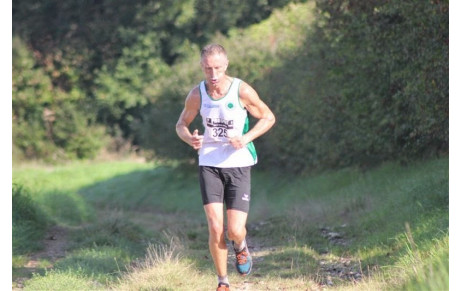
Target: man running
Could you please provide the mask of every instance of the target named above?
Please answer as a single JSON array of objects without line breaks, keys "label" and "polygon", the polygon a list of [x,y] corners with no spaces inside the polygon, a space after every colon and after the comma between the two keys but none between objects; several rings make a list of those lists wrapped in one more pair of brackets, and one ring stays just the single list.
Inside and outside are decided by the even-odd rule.
[{"label": "man running", "polygon": [[[211,44],[204,47],[201,52],[201,67],[205,76],[205,80],[191,90],[185,100],[185,106],[176,125],[176,132],[182,140],[199,152],[199,177],[203,204],[208,224],[209,236],[209,247],[218,276],[218,291],[230,290],[227,272],[227,248],[224,230],[224,202],[226,207],[227,221],[227,237],[232,243],[236,256],[236,269],[242,275],[248,275],[252,268],[252,260],[246,241],[246,223],[248,215],[251,195],[251,180],[250,175],[251,167],[257,163],[257,155],[252,141],[267,132],[275,124],[275,116],[250,85],[239,79],[225,74],[229,63],[226,51],[221,45]],[[201,136],[196,128],[192,134],[188,127],[200,112],[205,130]],[[258,121],[250,130],[247,111]]]}]

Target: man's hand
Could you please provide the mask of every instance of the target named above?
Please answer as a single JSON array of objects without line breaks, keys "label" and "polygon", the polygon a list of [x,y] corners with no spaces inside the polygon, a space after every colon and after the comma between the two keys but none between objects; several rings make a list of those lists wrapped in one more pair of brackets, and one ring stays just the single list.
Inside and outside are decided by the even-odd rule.
[{"label": "man's hand", "polygon": [[244,147],[247,143],[244,137],[242,136],[237,136],[229,138],[229,143],[236,149],[240,149]]},{"label": "man's hand", "polygon": [[190,146],[191,145],[195,150],[199,150],[202,146],[203,139],[203,135],[198,135],[198,131],[199,130],[195,129],[192,135]]}]

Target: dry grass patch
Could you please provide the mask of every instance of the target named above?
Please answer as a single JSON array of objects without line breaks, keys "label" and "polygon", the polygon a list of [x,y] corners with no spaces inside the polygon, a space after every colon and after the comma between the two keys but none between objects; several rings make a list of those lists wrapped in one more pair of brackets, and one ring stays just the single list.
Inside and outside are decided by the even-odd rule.
[{"label": "dry grass patch", "polygon": [[114,290],[201,290],[207,286],[211,286],[215,283],[211,280],[215,277],[210,274],[204,274],[198,271],[192,264],[182,257],[182,253],[184,248],[177,238],[172,237],[169,244],[153,244],[149,245],[144,260],[134,262],[128,269],[128,272],[119,280],[119,284],[113,287]]}]

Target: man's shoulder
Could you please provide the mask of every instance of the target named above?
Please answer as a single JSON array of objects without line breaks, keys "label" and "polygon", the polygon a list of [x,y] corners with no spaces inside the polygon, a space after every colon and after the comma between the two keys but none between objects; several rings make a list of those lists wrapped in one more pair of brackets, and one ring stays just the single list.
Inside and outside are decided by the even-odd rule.
[{"label": "man's shoulder", "polygon": [[255,89],[250,85],[246,82],[242,80],[240,80],[239,90],[239,94],[241,98],[248,98],[252,96],[252,94],[256,93]]},{"label": "man's shoulder", "polygon": [[198,85],[193,88],[190,91],[186,99],[186,104],[189,106],[195,107],[199,108],[201,103],[201,97],[199,85]]},{"label": "man's shoulder", "polygon": [[200,84],[199,84],[195,86],[190,90],[189,94],[189,98],[190,97],[194,96],[194,98],[199,97],[200,97]]}]

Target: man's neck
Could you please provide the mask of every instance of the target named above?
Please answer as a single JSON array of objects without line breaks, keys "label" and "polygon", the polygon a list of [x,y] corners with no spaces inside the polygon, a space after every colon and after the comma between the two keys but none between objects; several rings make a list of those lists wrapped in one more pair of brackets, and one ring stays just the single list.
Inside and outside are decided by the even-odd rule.
[{"label": "man's neck", "polygon": [[206,84],[208,95],[212,96],[214,98],[218,99],[226,95],[226,94],[231,86],[232,80],[229,76],[224,76],[220,82],[214,85],[209,83]]}]

